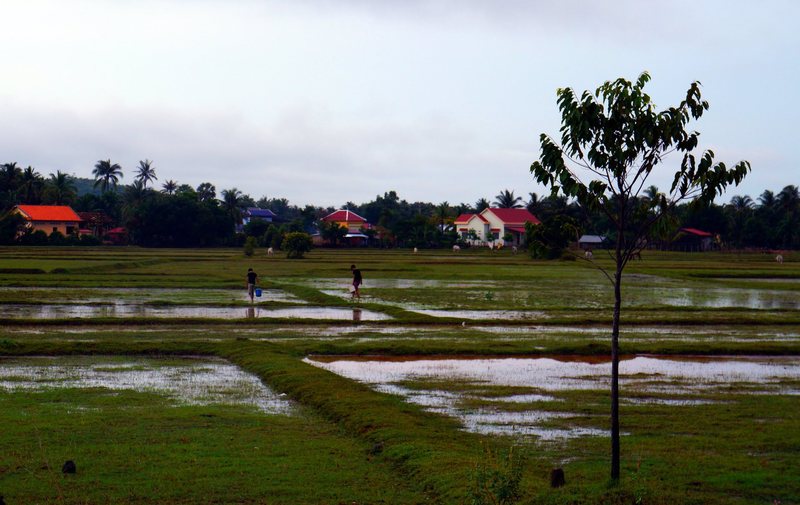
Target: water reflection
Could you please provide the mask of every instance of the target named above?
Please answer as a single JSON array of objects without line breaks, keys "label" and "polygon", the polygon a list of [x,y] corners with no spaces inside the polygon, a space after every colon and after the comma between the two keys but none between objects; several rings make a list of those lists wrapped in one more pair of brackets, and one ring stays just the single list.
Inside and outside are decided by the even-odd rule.
[{"label": "water reflection", "polygon": [[[240,307],[186,306],[157,306],[122,304],[118,305],[79,305],[57,304],[37,305],[5,304],[0,306],[0,318],[51,319],[90,318],[131,318],[135,317],[148,318],[211,318],[224,319],[247,318],[289,318],[314,319],[354,320],[354,312],[348,308],[324,307],[293,307],[277,308],[249,307],[244,310]],[[360,309],[359,320],[370,321],[388,320],[392,317],[382,313]]]},{"label": "water reflection", "polygon": [[102,357],[32,357],[28,358],[0,358],[0,391],[35,391],[53,388],[104,388],[114,390],[129,390],[161,394],[180,404],[203,405],[250,405],[268,414],[289,414],[292,410],[292,405],[267,387],[256,377],[223,360],[217,359],[179,358],[162,359],[156,358],[132,358],[118,359]]},{"label": "water reflection", "polygon": [[352,320],[355,322],[360,322],[362,319],[362,310],[358,308],[354,308],[353,311],[353,316]]},{"label": "water reflection", "polygon": [[[541,439],[606,434],[601,430],[575,428],[553,430],[541,428],[542,422],[562,416],[579,416],[575,414],[549,411],[536,403],[556,401],[559,392],[574,390],[609,390],[610,362],[606,357],[581,357],[577,356],[513,358],[421,358],[412,356],[387,358],[321,357],[307,358],[306,362],[344,376],[370,385],[379,391],[399,395],[429,410],[457,417],[467,430],[474,432],[533,435]],[[621,383],[624,391],[637,393],[646,398],[638,403],[688,406],[708,403],[701,396],[718,391],[742,393],[800,394],[800,390],[788,388],[785,384],[800,381],[800,357],[714,357],[666,358],[650,356],[630,356],[620,362]],[[505,395],[487,397],[481,396],[481,388],[499,387],[527,388],[530,394],[520,394],[518,389]],[[470,409],[459,406],[468,399],[490,400],[493,406]],[[456,383],[456,391],[434,389],[424,384],[434,382],[444,389],[448,383]],[[503,402],[530,405],[528,409],[502,408]]]}]

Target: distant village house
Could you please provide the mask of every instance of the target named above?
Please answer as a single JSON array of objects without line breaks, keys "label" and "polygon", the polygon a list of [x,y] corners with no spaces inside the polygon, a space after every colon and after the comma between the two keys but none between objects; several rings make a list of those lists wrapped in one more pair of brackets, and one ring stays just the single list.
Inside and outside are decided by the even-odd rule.
[{"label": "distant village house", "polygon": [[334,224],[346,229],[346,233],[344,237],[347,243],[352,246],[362,245],[366,245],[369,237],[363,232],[372,229],[372,225],[368,223],[366,219],[352,211],[345,209],[340,209],[322,218],[321,221],[330,224]]},{"label": "distant village house", "polygon": [[477,214],[462,214],[455,219],[454,224],[461,239],[474,245],[483,244],[514,246],[522,245],[525,240],[525,224],[529,222],[535,224],[541,224],[540,220],[526,209],[502,208],[488,208]]},{"label": "distant village house", "polygon": [[587,251],[591,251],[597,249],[604,249],[607,245],[607,241],[606,237],[598,235],[594,235],[584,234],[579,238],[578,243],[581,250]]},{"label": "distant village house", "polygon": [[10,212],[19,214],[24,218],[26,228],[32,232],[37,231],[44,231],[48,236],[55,232],[58,232],[65,236],[78,234],[82,220],[78,215],[71,207],[67,206],[31,205],[18,205]]}]

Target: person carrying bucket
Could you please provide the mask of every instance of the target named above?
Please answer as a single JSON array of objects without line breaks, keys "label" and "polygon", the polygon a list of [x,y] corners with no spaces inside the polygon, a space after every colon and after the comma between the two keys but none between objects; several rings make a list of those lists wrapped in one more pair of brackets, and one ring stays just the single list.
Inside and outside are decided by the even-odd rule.
[{"label": "person carrying bucket", "polygon": [[[247,274],[247,286],[248,294],[252,304],[254,301],[254,297],[256,294],[256,286],[258,275],[254,272],[252,268],[249,268]],[[258,294],[260,295],[260,290]]]}]

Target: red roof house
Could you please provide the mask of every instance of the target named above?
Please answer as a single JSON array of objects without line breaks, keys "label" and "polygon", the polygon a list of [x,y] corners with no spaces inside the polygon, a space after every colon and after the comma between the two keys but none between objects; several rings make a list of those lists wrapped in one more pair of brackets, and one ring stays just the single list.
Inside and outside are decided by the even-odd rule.
[{"label": "red roof house", "polygon": [[714,249],[715,245],[715,234],[694,228],[680,228],[671,243],[671,249],[681,251],[694,252],[708,251]]},{"label": "red roof house", "polygon": [[[475,242],[484,243],[491,245],[498,244],[519,245],[524,241],[525,227],[526,223],[540,224],[540,220],[526,209],[500,208],[488,208],[477,214],[461,214],[454,222],[457,230],[463,240],[470,240],[470,235],[479,237]],[[506,240],[510,234],[510,240]]]},{"label": "red roof house", "polygon": [[366,244],[368,236],[362,231],[372,229],[372,225],[366,221],[366,219],[352,211],[345,209],[340,209],[322,218],[321,221],[328,223],[334,223],[343,228],[347,229],[347,233],[345,237],[351,245],[361,245]]},{"label": "red roof house", "polygon": [[27,228],[32,231],[42,230],[49,235],[57,231],[64,235],[70,235],[78,232],[79,227],[82,220],[72,208],[68,206],[24,205],[18,205],[11,211],[19,214],[25,219]]}]

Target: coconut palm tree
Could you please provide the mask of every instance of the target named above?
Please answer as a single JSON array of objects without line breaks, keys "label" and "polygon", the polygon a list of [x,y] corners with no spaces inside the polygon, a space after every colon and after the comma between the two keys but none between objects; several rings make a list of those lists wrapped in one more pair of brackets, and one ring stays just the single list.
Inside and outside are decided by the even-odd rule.
[{"label": "coconut palm tree", "polygon": [[122,169],[119,164],[113,163],[109,160],[100,160],[96,163],[92,172],[95,178],[94,187],[101,186],[103,192],[108,191],[109,185],[115,189],[119,181],[123,176]]},{"label": "coconut palm tree", "polygon": [[224,190],[221,192],[222,196],[222,207],[231,218],[238,224],[241,219],[241,204],[242,192],[235,187],[228,190]]},{"label": "coconut palm tree", "polygon": [[490,203],[487,199],[483,198],[481,198],[475,202],[475,213],[479,213],[486,209],[490,207]]},{"label": "coconut palm tree", "polygon": [[73,178],[68,174],[58,171],[54,174],[50,174],[46,184],[44,193],[45,199],[50,203],[61,205],[69,204],[73,201],[77,193],[75,184]]},{"label": "coconut palm tree", "polygon": [[761,207],[767,210],[771,210],[775,208],[777,202],[775,196],[773,192],[769,190],[765,190],[758,198]]},{"label": "coconut palm tree", "polygon": [[532,191],[529,195],[529,199],[525,206],[526,209],[532,214],[536,215],[540,212],[542,201],[538,194]]},{"label": "coconut palm tree", "polygon": [[506,189],[496,195],[494,204],[501,208],[522,208],[522,198],[514,195],[514,192]]},{"label": "coconut palm tree", "polygon": [[137,173],[135,177],[137,181],[141,181],[144,188],[146,188],[147,184],[157,180],[155,169],[152,165],[152,160],[146,159],[139,162],[139,166],[137,168]]},{"label": "coconut palm tree", "polygon": [[173,195],[177,189],[179,184],[175,181],[170,179],[165,182],[162,186],[162,192],[167,194],[169,195]]},{"label": "coconut palm tree", "polygon": [[19,187],[20,194],[23,203],[32,204],[36,204],[40,203],[43,189],[45,182],[42,176],[32,167],[28,166],[22,173],[21,180]]},{"label": "coconut palm tree", "polygon": [[741,212],[752,210],[754,206],[754,203],[751,197],[747,196],[748,195],[742,196],[736,195],[731,198],[730,203],[731,208],[738,213]]},{"label": "coconut palm tree", "polygon": [[800,189],[794,185],[788,185],[782,189],[776,197],[778,206],[785,213],[793,213],[800,209]]},{"label": "coconut palm tree", "polygon": [[439,220],[439,229],[442,234],[445,230],[445,223],[450,214],[450,207],[449,202],[445,201],[438,205],[436,210],[436,214]]}]

